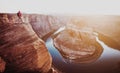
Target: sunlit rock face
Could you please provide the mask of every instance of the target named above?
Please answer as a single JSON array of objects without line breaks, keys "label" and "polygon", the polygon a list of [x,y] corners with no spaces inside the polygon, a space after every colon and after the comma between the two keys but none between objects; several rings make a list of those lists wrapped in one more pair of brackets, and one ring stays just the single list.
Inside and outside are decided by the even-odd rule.
[{"label": "sunlit rock face", "polygon": [[54,40],[54,44],[55,46],[60,52],[63,57],[70,60],[71,61],[81,63],[89,63],[94,61],[99,58],[101,54],[103,49],[102,48],[100,44],[96,41],[96,38],[94,34],[90,32],[85,32],[69,28],[66,28],[66,29],[62,31],[56,35],[55,34]]},{"label": "sunlit rock face", "polygon": [[120,35],[120,16],[100,16],[102,17],[98,16],[100,17],[95,17],[92,19],[87,22],[89,23],[90,22],[92,23],[88,24],[88,26],[93,28],[94,30],[95,31],[99,33],[99,36],[100,40],[104,41],[105,43],[106,44],[111,47],[117,49],[119,49],[120,51],[120,42],[119,44],[120,40],[120,37],[119,39]]},{"label": "sunlit rock face", "polygon": [[4,60],[0,57],[0,73],[3,73],[5,69],[5,64],[6,64]]},{"label": "sunlit rock face", "polygon": [[111,15],[107,16],[84,16],[76,17],[72,18],[70,23],[75,24],[71,26],[74,27],[79,28],[84,27],[88,27],[94,30],[95,33],[96,31],[99,35],[99,39],[101,40],[110,47],[120,50],[120,42],[119,44],[120,40],[120,37],[119,39],[120,35],[120,16],[114,16]]},{"label": "sunlit rock face", "polygon": [[[50,70],[52,61],[51,57],[46,47],[44,42],[39,38],[33,30],[30,24],[26,22],[22,23],[20,19],[18,19],[17,15],[5,14],[0,14],[0,55],[4,60],[6,63],[6,68],[5,72],[8,73],[20,73],[25,72],[23,73],[42,72],[40,73],[48,72]],[[12,16],[10,19],[9,16]]]}]

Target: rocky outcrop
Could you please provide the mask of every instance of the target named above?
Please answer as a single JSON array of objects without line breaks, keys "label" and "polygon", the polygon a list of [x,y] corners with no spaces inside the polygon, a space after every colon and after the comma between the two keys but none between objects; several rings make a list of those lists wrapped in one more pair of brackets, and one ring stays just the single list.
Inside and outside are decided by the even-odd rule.
[{"label": "rocky outcrop", "polygon": [[0,73],[3,73],[5,69],[5,64],[6,64],[4,60],[0,57]]},{"label": "rocky outcrop", "polygon": [[66,29],[55,35],[54,40],[54,44],[55,46],[60,52],[63,57],[70,60],[71,61],[81,63],[89,63],[94,61],[99,58],[101,54],[103,49],[100,44],[96,41],[96,37],[92,32],[88,32],[76,30],[74,29],[66,28]]},{"label": "rocky outcrop", "polygon": [[[23,14],[22,17],[22,21],[26,23],[30,23],[30,25],[31,25],[33,29],[40,38],[43,38],[48,34],[55,31],[56,30],[62,26],[66,25],[69,20],[69,18],[64,16],[55,16],[49,15],[35,14]],[[2,17],[1,22],[18,23],[21,22],[21,21],[16,14],[10,14],[2,13],[1,12],[0,17]],[[6,19],[7,18],[9,19]]]},{"label": "rocky outcrop", "polygon": [[[94,61],[101,55],[102,51],[102,49],[100,45],[96,42],[95,37],[91,32],[88,32],[92,30],[100,34],[98,36],[100,40],[104,41],[104,43],[111,47],[116,49],[120,49],[120,31],[119,26],[120,17],[118,16],[103,16],[98,17],[94,16],[81,16],[76,17],[58,16],[49,15],[33,14],[23,14],[22,19],[21,21],[16,14],[11,14],[1,13],[0,16],[0,56],[6,63],[6,68],[5,72],[16,72],[14,73],[21,72],[26,72],[28,73],[28,71],[33,72],[37,71],[38,72],[46,72],[50,69],[51,65],[51,58],[46,48],[44,43],[40,38],[44,39],[45,38],[49,37],[53,32],[62,26],[67,25],[73,28],[75,28],[75,30],[71,29],[67,29],[60,33],[56,35],[55,36],[54,40],[54,44],[60,52],[64,58],[70,59],[71,60],[75,62],[86,63]],[[78,30],[86,30],[87,27],[87,32],[80,31]],[[0,67],[1,69],[3,66],[2,64],[2,67]]]},{"label": "rocky outcrop", "polygon": [[37,72],[39,73],[44,72],[42,73],[47,72],[49,71],[51,67],[52,61],[51,57],[46,47],[44,42],[39,38],[33,30],[30,24],[26,22],[22,23],[20,19],[18,19],[17,15],[13,14],[0,14],[0,56],[5,60],[6,64],[6,68],[5,73],[22,73],[22,72],[26,73]]}]

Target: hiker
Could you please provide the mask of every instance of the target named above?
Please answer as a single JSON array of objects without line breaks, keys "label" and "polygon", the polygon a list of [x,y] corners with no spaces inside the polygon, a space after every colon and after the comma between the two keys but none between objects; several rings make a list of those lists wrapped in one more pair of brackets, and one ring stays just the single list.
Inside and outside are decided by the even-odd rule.
[{"label": "hiker", "polygon": [[22,14],[19,10],[17,14],[17,15],[19,19],[23,22],[22,19]]}]

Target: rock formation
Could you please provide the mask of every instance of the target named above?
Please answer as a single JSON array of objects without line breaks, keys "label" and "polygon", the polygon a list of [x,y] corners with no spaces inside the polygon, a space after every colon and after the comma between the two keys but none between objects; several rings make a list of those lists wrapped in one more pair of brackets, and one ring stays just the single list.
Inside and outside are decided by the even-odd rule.
[{"label": "rock formation", "polygon": [[3,73],[5,69],[5,65],[6,65],[5,61],[0,57],[0,73]]},{"label": "rock formation", "polygon": [[[23,14],[22,17],[23,22],[27,23],[31,23],[30,24],[37,35],[41,38],[42,38],[48,34],[55,31],[56,30],[62,26],[66,25],[67,23],[68,21],[69,23],[69,18],[64,16],[55,16],[49,15],[35,14]],[[16,14],[11,14],[1,13],[0,16],[2,17],[1,21],[2,19],[2,22],[17,23],[21,22],[21,19],[20,21]],[[9,19],[6,19],[7,18]]]},{"label": "rock formation", "polygon": [[67,23],[68,21],[69,20],[65,17],[56,16],[46,15],[37,15],[33,14],[35,15],[30,15],[28,16],[29,22],[32,26],[34,30],[39,37],[44,39],[48,37],[46,36],[48,36],[54,32],[56,31],[54,30],[56,30]]},{"label": "rock formation", "polygon": [[0,14],[0,56],[5,60],[6,64],[6,68],[5,73],[20,73],[25,72],[23,73],[36,72],[47,72],[49,71],[51,67],[52,61],[51,57],[46,47],[44,42],[39,38],[33,30],[30,24],[26,22],[22,23],[18,18],[17,15],[13,14]]},{"label": "rock formation", "polygon": [[111,15],[107,16],[107,15],[105,16],[81,16],[72,18],[70,23],[73,24],[72,27],[77,27],[75,28],[81,29],[81,27],[86,27],[90,28],[94,30],[94,32],[96,32],[100,35],[98,35],[100,40],[101,40],[110,47],[112,47],[112,48],[120,50],[120,45],[119,41],[120,43],[120,37],[119,39],[120,35],[120,16],[115,16]]},{"label": "rock formation", "polygon": [[106,16],[100,17],[92,16],[94,17],[81,16],[76,17],[58,16],[49,15],[35,14],[23,14],[22,19],[23,22],[18,18],[16,14],[12,14],[0,13],[0,62],[0,71],[3,72],[5,68],[5,64],[6,64],[6,68],[5,73],[11,73],[9,72],[15,73],[20,72],[46,72],[50,70],[52,61],[49,53],[45,46],[45,42],[40,39],[45,39],[50,36],[50,34],[62,26],[66,26],[67,25],[75,28],[75,30],[70,28],[67,29],[54,36],[54,44],[60,52],[64,58],[70,59],[71,60],[75,62],[86,63],[95,61],[101,55],[102,51],[102,47],[96,42],[95,37],[97,37],[90,32],[83,32],[84,28],[90,31],[92,30],[100,34],[98,36],[100,40],[101,40],[106,44],[111,47],[116,49],[120,49],[120,31],[119,26],[120,17],[114,16]]},{"label": "rock formation", "polygon": [[89,63],[94,61],[99,58],[101,54],[103,49],[102,48],[100,44],[96,41],[96,39],[95,35],[90,32],[79,31],[74,29],[66,28],[66,29],[55,35],[54,40],[54,44],[55,46],[60,52],[63,57],[70,60],[71,61],[81,63]]}]

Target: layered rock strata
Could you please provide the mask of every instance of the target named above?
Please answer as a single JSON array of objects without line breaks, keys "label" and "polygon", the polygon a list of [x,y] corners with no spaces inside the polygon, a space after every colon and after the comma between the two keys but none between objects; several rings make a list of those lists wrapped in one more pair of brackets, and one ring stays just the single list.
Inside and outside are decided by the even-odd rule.
[{"label": "layered rock strata", "polygon": [[51,67],[52,61],[51,57],[46,47],[44,42],[39,38],[33,30],[30,24],[26,22],[21,22],[20,18],[19,20],[17,16],[18,15],[0,14],[0,56],[5,60],[6,64],[6,73],[21,73],[38,72],[42,73],[47,72],[49,71]]},{"label": "layered rock strata", "polygon": [[0,57],[0,73],[3,73],[5,69],[6,62]]}]

